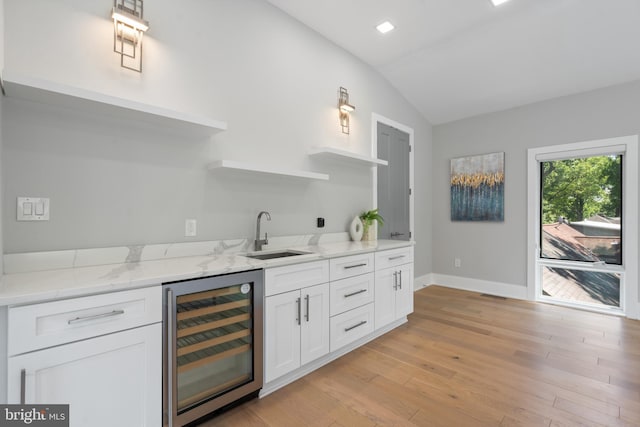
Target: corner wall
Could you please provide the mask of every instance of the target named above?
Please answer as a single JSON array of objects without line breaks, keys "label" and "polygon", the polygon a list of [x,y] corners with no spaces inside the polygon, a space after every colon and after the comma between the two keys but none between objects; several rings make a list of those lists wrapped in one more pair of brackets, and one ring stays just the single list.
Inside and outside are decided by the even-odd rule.
[{"label": "corner wall", "polygon": [[[629,83],[525,106],[436,126],[433,131],[433,200],[438,202],[433,204],[433,273],[444,284],[469,288],[482,292],[495,292],[506,296],[525,295],[527,264],[527,149],[537,147],[630,135],[640,134],[640,80]],[[476,222],[452,222],[450,218],[449,187],[450,158],[505,151],[505,219],[503,223]],[[454,268],[455,257],[461,258],[461,268]]]},{"label": "corner wall", "polygon": [[[431,145],[431,126],[379,73],[263,0],[183,0],[177,9],[174,1],[160,0],[145,3],[145,16],[151,26],[144,38],[143,74],[122,69],[112,46],[112,27],[108,2],[71,2],[63,0],[6,1],[6,67],[12,71],[138,101],[227,121],[229,129],[210,138],[169,132],[135,123],[124,123],[84,111],[59,108],[7,98],[3,118],[5,141],[4,244],[7,253],[184,241],[253,237],[257,212],[268,209],[273,220],[262,225],[270,235],[304,234],[345,231],[354,215],[370,207],[373,191],[369,169],[338,162],[317,160],[306,156],[310,147],[327,145],[362,154],[371,153],[371,115],[373,111],[414,128],[416,145],[416,189],[416,259],[416,275],[431,271],[431,242],[429,164]],[[332,180],[325,182],[243,174],[212,173],[206,170],[207,163],[221,159],[330,173]],[[19,196],[51,197],[51,220],[47,223],[19,223],[15,221],[15,198]],[[347,87],[357,111],[352,115],[350,135],[341,134],[336,106],[339,86]],[[197,237],[184,238],[184,220],[197,218]],[[326,228],[315,228],[316,217],[326,217]]]}]

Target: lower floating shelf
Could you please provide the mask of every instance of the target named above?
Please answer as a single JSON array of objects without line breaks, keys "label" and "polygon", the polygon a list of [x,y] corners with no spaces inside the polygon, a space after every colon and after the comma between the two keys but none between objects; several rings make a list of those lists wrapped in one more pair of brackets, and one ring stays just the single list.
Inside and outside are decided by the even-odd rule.
[{"label": "lower floating shelf", "polygon": [[269,174],[300,178],[320,180],[329,180],[329,175],[327,174],[306,171],[294,170],[251,164],[229,160],[220,160],[209,164],[208,169],[211,170],[236,170],[257,173]]}]

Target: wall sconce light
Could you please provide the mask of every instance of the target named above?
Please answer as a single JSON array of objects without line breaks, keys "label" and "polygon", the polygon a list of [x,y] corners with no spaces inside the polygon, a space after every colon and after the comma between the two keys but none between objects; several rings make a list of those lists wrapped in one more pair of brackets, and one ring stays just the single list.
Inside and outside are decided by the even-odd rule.
[{"label": "wall sconce light", "polygon": [[143,0],[114,0],[114,5],[112,13],[112,18],[114,22],[114,52],[121,54],[121,67],[140,72],[142,72],[142,39],[144,32],[148,30],[149,26],[148,22],[143,19]]},{"label": "wall sconce light", "polygon": [[340,124],[342,128],[342,133],[349,134],[350,130],[349,113],[354,111],[356,107],[349,103],[349,95],[346,88],[340,86],[339,91],[339,95],[338,106],[339,112]]}]

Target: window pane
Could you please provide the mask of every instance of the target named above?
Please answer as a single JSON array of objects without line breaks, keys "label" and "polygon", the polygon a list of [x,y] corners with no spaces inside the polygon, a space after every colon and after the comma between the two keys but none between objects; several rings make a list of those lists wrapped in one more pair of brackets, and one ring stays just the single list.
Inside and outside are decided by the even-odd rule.
[{"label": "window pane", "polygon": [[621,265],[622,255],[621,223],[622,203],[622,155],[612,155],[541,162],[541,216],[542,220],[541,241],[541,257],[549,259],[596,262]]},{"label": "window pane", "polygon": [[609,273],[570,269],[543,267],[542,276],[542,285],[543,295],[549,296],[559,300],[577,303],[601,305],[609,307],[620,307],[620,275],[615,273]]}]

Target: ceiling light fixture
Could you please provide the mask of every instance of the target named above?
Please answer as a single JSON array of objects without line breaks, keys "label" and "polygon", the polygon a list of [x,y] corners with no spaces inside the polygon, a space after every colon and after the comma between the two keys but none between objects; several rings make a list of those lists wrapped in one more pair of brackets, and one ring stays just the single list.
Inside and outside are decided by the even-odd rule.
[{"label": "ceiling light fixture", "polygon": [[498,6],[511,0],[491,0],[491,2],[494,6]]},{"label": "ceiling light fixture", "polygon": [[142,39],[144,32],[148,30],[149,26],[148,22],[143,19],[143,0],[114,0],[114,5],[112,13],[112,18],[114,22],[114,52],[121,54],[121,67],[140,72],[142,71]]},{"label": "ceiling light fixture", "polygon": [[393,24],[388,21],[386,21],[376,26],[376,28],[380,33],[385,34],[393,30],[395,27]]},{"label": "ceiling light fixture", "polygon": [[355,106],[351,105],[349,99],[349,95],[346,88],[340,86],[339,91],[339,96],[338,105],[340,124],[342,128],[342,133],[349,134],[350,132],[350,115],[349,113],[355,111]]}]

